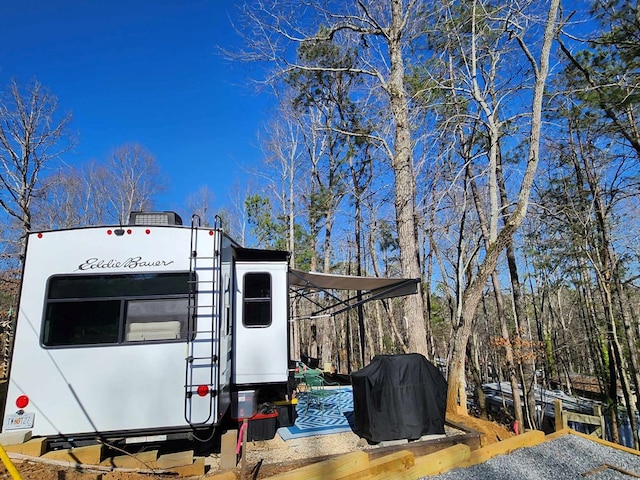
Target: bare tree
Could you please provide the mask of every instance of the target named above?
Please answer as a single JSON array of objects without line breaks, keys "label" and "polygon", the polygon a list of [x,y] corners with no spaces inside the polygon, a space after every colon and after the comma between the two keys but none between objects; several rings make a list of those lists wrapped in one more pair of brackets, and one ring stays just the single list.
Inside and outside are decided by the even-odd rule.
[{"label": "bare tree", "polygon": [[[126,222],[131,211],[151,208],[156,194],[164,190],[165,186],[158,167],[150,153],[138,145],[126,145],[117,149],[102,163],[93,160],[76,168],[72,167],[61,169],[43,179],[43,193],[34,200],[34,225],[41,229],[66,228],[117,222],[121,224]],[[202,208],[206,211],[211,194],[205,190],[200,192],[201,197],[198,201],[197,210],[202,214]]]},{"label": "bare tree", "polygon": [[139,144],[127,144],[115,149],[106,161],[104,174],[101,178],[101,197],[105,202],[109,218],[121,224],[125,224],[131,211],[142,210],[153,207],[154,197],[165,189],[165,184],[161,176],[159,168],[152,154]]},{"label": "bare tree", "polygon": [[[304,241],[301,237],[300,220],[303,215],[303,191],[308,184],[308,180],[302,180],[305,176],[303,169],[304,158],[309,154],[303,144],[307,141],[299,112],[289,110],[289,105],[283,101],[282,108],[277,111],[260,139],[265,156],[265,168],[254,174],[268,183],[264,193],[268,200],[267,206],[275,205],[275,220],[270,212],[265,212],[264,217],[270,220],[262,225],[275,233],[278,248],[284,248],[293,253],[290,260],[292,267],[296,268],[304,250]],[[292,323],[290,345],[292,358],[300,358],[302,340],[304,336],[299,321]],[[301,314],[299,304],[295,302],[291,307],[294,318]]]},{"label": "bare tree", "polygon": [[[418,9],[419,2],[394,0],[379,2],[373,0],[327,6],[324,2],[301,3],[287,0],[274,0],[267,2],[257,0],[243,9],[249,25],[241,26],[247,40],[248,49],[239,55],[244,59],[268,61],[274,67],[273,76],[268,79],[275,82],[296,72],[348,72],[361,77],[363,88],[360,99],[367,104],[371,116],[378,114],[391,128],[382,132],[367,133],[371,140],[378,142],[386,152],[391,163],[394,181],[396,221],[403,275],[415,279],[421,275],[415,213],[415,179],[413,164],[409,97],[406,92],[404,54],[414,34],[420,30],[419,24],[425,17]],[[346,51],[360,45],[358,62],[352,65],[330,66],[303,61],[290,52],[298,52],[301,46],[335,41]],[[406,296],[405,311],[410,333],[409,348],[414,352],[428,355],[422,295]],[[348,135],[363,136],[363,132],[345,131]]]},{"label": "bare tree", "polygon": [[247,218],[247,213],[245,201],[249,192],[254,189],[250,183],[246,185],[244,189],[240,188],[239,184],[236,181],[231,188],[230,195],[230,199],[231,205],[229,206],[227,211],[228,215],[228,231],[232,237],[239,241],[241,245],[246,245],[247,239],[247,227],[248,223]]},{"label": "bare tree", "polygon": [[73,167],[66,167],[59,170],[45,179],[46,185],[46,195],[37,197],[34,203],[34,215],[33,226],[38,229],[72,228],[86,224],[86,219],[83,214],[82,199],[86,190],[85,178],[81,171]]},{"label": "bare tree", "polygon": [[12,81],[0,101],[0,183],[3,187],[0,196],[0,208],[18,225],[19,253],[22,257],[25,236],[32,228],[32,202],[35,196],[42,194],[41,177],[46,169],[71,148],[72,142],[67,130],[72,115],[59,116],[57,99],[42,86],[39,82],[35,81],[23,88],[16,81]]},{"label": "bare tree", "polygon": [[[457,285],[464,277],[464,288],[460,290],[449,363],[447,410],[466,413],[465,360],[475,314],[487,282],[497,265],[500,257],[524,219],[527,209],[531,187],[538,167],[542,124],[542,107],[553,40],[557,29],[559,0],[551,0],[540,13],[540,25],[535,29],[537,6],[532,2],[513,2],[506,5],[496,5],[478,0],[471,0],[462,8],[458,5],[451,5],[444,8],[437,26],[431,34],[434,38],[433,42],[441,48],[446,81],[431,76],[431,81],[455,97],[463,96],[468,108],[452,120],[473,134],[479,126],[484,133],[473,140],[471,154],[462,167],[466,171],[470,161],[484,157],[485,163],[476,167],[486,180],[486,223],[485,251],[477,257],[478,265],[474,267],[465,262],[463,277],[458,276]],[[522,175],[511,179],[514,199],[512,209],[501,227],[499,222],[502,214],[499,193],[499,171],[501,164],[501,142],[508,136],[506,127],[516,128],[516,120],[523,116],[529,120],[528,124],[518,126],[521,132],[519,138],[526,154]],[[526,102],[521,96],[516,103],[528,106],[510,119],[501,117],[505,104],[516,110],[509,101],[525,85],[529,88]],[[521,65],[526,65],[528,74],[515,75],[516,61]],[[497,76],[501,69],[505,69],[503,78]],[[519,85],[510,85],[517,77]],[[465,233],[461,231],[460,238],[465,238]],[[509,58],[500,58],[509,52]]]},{"label": "bare tree", "polygon": [[190,213],[198,215],[203,226],[212,226],[214,221],[214,214],[210,211],[215,199],[214,194],[206,185],[201,187],[195,192],[189,195],[186,202]]}]

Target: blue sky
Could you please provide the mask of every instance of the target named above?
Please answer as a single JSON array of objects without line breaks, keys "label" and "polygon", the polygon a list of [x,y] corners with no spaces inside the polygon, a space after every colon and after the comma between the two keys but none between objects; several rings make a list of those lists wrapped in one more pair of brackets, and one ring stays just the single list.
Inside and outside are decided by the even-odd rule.
[{"label": "blue sky", "polygon": [[115,148],[130,142],[140,143],[154,155],[163,173],[170,178],[170,191],[159,200],[158,208],[180,210],[186,197],[206,184],[215,194],[215,209],[228,203],[228,196],[234,181],[244,185],[244,166],[258,163],[261,157],[256,140],[257,131],[266,120],[266,99],[255,96],[246,76],[247,65],[227,62],[217,53],[216,46],[232,48],[240,41],[232,29],[229,17],[235,15],[235,1],[208,0],[4,0],[0,23],[0,87],[4,89],[13,77],[23,84],[35,78],[57,96],[60,110],[73,113],[72,131],[77,135],[77,144],[73,152],[65,156],[66,162],[79,164],[92,159],[102,160]]}]

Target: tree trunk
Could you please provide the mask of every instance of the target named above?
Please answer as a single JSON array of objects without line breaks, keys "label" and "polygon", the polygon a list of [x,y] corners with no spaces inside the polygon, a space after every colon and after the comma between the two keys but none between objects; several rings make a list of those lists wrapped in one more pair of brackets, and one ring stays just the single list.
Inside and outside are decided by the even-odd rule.
[{"label": "tree trunk", "polygon": [[[322,349],[321,353],[322,363],[331,362],[335,354],[334,352],[339,350],[339,345],[338,338],[333,336],[335,329],[328,326],[326,321],[322,321],[321,333],[322,337],[321,343],[322,345]],[[324,243],[323,247],[324,255],[322,269],[323,273],[330,273],[330,260],[332,251],[331,244],[331,239],[333,220],[333,213],[327,212],[325,224],[325,234],[323,242]],[[331,319],[335,322],[333,315]]]},{"label": "tree trunk", "polygon": [[[374,302],[375,304],[376,315],[375,316],[378,335],[377,342],[377,353],[385,354],[384,341],[385,332],[383,326],[383,315],[381,302]],[[379,277],[380,275],[378,267],[378,263],[375,242],[375,230],[370,228],[368,233],[367,240],[368,250],[374,274],[374,276]]]},{"label": "tree trunk", "polygon": [[493,286],[501,332],[504,344],[506,368],[508,373],[508,377],[513,394],[513,405],[515,420],[520,428],[517,430],[524,432],[523,426],[525,425],[524,420],[522,404],[520,395],[516,393],[520,391],[512,344],[510,337],[505,310],[502,297],[500,284],[497,272],[493,271],[492,276]]},{"label": "tree trunk", "polygon": [[[536,412],[535,391],[536,382],[535,353],[533,346],[533,341],[522,297],[522,286],[520,282],[513,239],[509,239],[506,248],[506,255],[512,290],[514,311],[518,335],[525,340],[521,343],[523,350],[520,356],[523,374],[521,383],[523,392],[525,415],[520,414],[520,418],[515,414],[520,427],[519,431],[524,431],[524,427],[531,429],[538,429]],[[503,211],[502,217],[503,221],[507,220],[509,202],[507,196],[506,188],[502,172],[502,161],[500,158],[496,175],[500,196],[500,200]],[[526,424],[522,422],[526,418]]]},{"label": "tree trunk", "polygon": [[[465,370],[467,345],[471,332],[474,317],[476,309],[480,301],[487,276],[484,277],[485,282],[480,283],[478,278],[465,290],[462,302],[462,308],[459,325],[455,330],[452,341],[448,375],[447,412],[468,415],[467,402]],[[495,261],[497,263],[497,255]]]},{"label": "tree trunk", "polygon": [[[521,398],[519,394],[520,388],[518,380],[518,372],[516,369],[516,364],[505,311],[501,285],[499,280],[498,273],[494,270],[491,274],[493,289],[496,305],[497,315],[500,327],[502,338],[500,345],[504,350],[504,354],[507,372],[513,394],[513,407],[515,419],[519,427],[525,426]],[[492,240],[489,223],[482,208],[479,191],[471,165],[468,154],[465,151],[465,156],[468,166],[467,170],[474,202],[480,223],[480,227],[482,232],[486,249],[490,248]],[[499,185],[500,183],[500,175],[497,175]],[[518,431],[525,431],[521,427]]]},{"label": "tree trunk", "polygon": [[618,403],[617,398],[618,398],[617,391],[617,373],[615,357],[612,351],[613,346],[607,338],[607,349],[609,361],[608,368],[609,366],[609,377],[608,394],[612,401],[609,405],[609,412],[611,423],[611,428],[612,442],[620,444],[618,422],[618,417],[617,415],[618,411],[617,407]]},{"label": "tree trunk", "polygon": [[486,402],[486,398],[482,389],[482,383],[476,338],[474,337],[473,341],[469,342],[468,347],[468,351],[469,363],[472,377],[476,386],[475,391],[475,401],[479,410],[481,419],[487,419]]},{"label": "tree trunk", "polygon": [[[626,345],[628,349],[628,356],[630,364],[630,372],[633,382],[635,391],[640,393],[640,368],[638,364],[638,355],[637,338],[631,320],[633,317],[631,310],[632,303],[626,295],[618,272],[616,272],[614,283],[615,290],[618,301],[625,334]],[[635,410],[640,412],[640,399],[636,392]]]},{"label": "tree trunk", "polygon": [[615,321],[612,316],[606,314],[609,318],[609,339],[614,358],[609,360],[611,361],[615,359],[615,363],[621,385],[626,408],[629,418],[635,449],[639,449],[639,443],[634,404],[627,374],[626,368],[626,363],[623,358],[622,351],[617,334],[617,326]]},{"label": "tree trunk", "polygon": [[[635,404],[628,377],[627,366],[618,337],[616,314],[614,307],[613,295],[616,285],[618,272],[615,263],[615,257],[609,237],[609,231],[606,214],[606,208],[602,197],[602,193],[589,165],[585,165],[585,170],[593,196],[597,221],[599,242],[598,255],[600,263],[595,265],[597,282],[602,296],[605,317],[608,325],[608,334],[614,354],[632,432],[635,450],[640,448],[640,440],[638,434]],[[633,367],[631,372],[637,371]]]},{"label": "tree trunk", "polygon": [[[392,0],[391,23],[388,34],[388,47],[390,59],[390,73],[387,88],[395,130],[395,147],[392,163],[395,176],[394,180],[396,220],[403,276],[410,278],[419,278],[421,274],[417,237],[415,203],[415,180],[412,162],[411,126],[409,120],[409,106],[404,86],[405,72],[402,50],[403,4],[402,0]],[[409,329],[409,351],[428,356],[422,287],[419,283],[418,294],[405,297],[405,313]]]},{"label": "tree trunk", "polygon": [[450,368],[448,378],[447,411],[467,413],[466,396],[464,389],[464,368],[466,345],[468,341],[476,308],[481,297],[485,283],[495,268],[500,254],[524,219],[533,182],[539,161],[539,154],[542,119],[542,105],[549,65],[550,50],[555,35],[559,0],[551,0],[547,17],[538,66],[531,60],[535,75],[531,114],[531,130],[529,134],[529,146],[527,166],[521,184],[517,202],[513,212],[497,237],[496,241],[487,249],[485,257],[474,279],[464,291],[461,320],[454,333]]}]

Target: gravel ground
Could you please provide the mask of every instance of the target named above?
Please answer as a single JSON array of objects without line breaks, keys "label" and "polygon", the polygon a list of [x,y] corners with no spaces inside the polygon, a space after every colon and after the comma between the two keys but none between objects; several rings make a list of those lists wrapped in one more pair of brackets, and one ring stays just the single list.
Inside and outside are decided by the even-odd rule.
[{"label": "gravel ground", "polygon": [[[608,480],[629,480],[629,478],[640,478],[640,456],[614,449],[578,436],[568,434],[556,439],[531,447],[520,449],[506,455],[499,455],[481,464],[463,469],[455,469],[440,475],[425,478],[441,480],[483,480],[487,479],[504,480],[566,480],[575,479]],[[605,464],[609,466],[599,470]],[[622,473],[625,471],[633,474]]]}]

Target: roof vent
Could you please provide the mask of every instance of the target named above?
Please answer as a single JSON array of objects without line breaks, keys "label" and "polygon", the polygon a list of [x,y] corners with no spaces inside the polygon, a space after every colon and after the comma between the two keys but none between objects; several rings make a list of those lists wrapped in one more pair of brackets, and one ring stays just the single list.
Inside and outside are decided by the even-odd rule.
[{"label": "roof vent", "polygon": [[147,226],[154,225],[183,225],[182,220],[180,216],[174,212],[169,211],[157,212],[130,212],[128,225],[143,225]]}]

